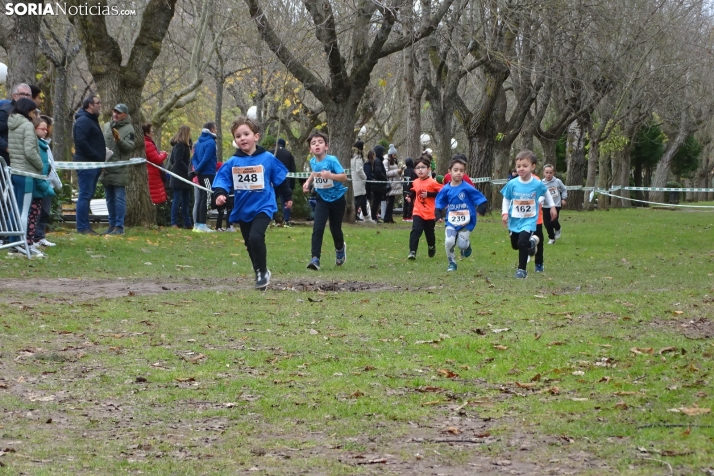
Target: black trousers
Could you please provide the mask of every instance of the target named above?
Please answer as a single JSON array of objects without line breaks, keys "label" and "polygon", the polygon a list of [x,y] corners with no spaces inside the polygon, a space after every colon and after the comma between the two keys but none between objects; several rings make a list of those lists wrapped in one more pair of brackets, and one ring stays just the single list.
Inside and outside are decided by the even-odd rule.
[{"label": "black trousers", "polygon": [[521,269],[526,270],[528,258],[528,250],[530,246],[530,239],[533,234],[539,237],[539,243],[536,249],[535,260],[535,264],[539,265],[543,264],[543,252],[544,248],[543,239],[542,225],[538,224],[535,232],[527,231],[523,231],[519,233],[515,233],[511,232],[510,235],[512,248],[519,251],[519,263],[518,268]]},{"label": "black trousers", "polygon": [[331,234],[333,239],[335,250],[342,249],[344,245],[344,236],[342,230],[342,223],[346,206],[346,198],[343,196],[333,202],[324,201],[318,194],[314,217],[312,240],[312,256],[319,259],[321,255],[321,250],[325,228],[328,220]]},{"label": "black trousers", "polygon": [[381,203],[384,199],[384,194],[377,190],[382,184],[376,184],[372,188],[371,214],[371,218],[376,221],[381,207]]},{"label": "black trousers", "polygon": [[394,222],[393,215],[393,211],[395,199],[395,195],[391,195],[386,197],[387,206],[386,207],[385,215],[386,216],[382,217],[384,222],[387,223],[392,223]]},{"label": "black trousers", "polygon": [[413,218],[413,208],[414,204],[413,200],[411,201],[407,201],[406,198],[409,194],[409,192],[403,192],[403,198],[404,196],[403,205],[403,216],[402,214],[403,219],[409,219]]},{"label": "black trousers", "polygon": [[556,207],[558,214],[557,218],[555,220],[551,220],[550,213],[550,208],[543,208],[543,219],[544,223],[549,239],[555,239],[555,231],[560,230],[561,226],[559,222],[559,214],[562,207]]},{"label": "black trousers", "polygon": [[[207,224],[207,214],[211,201],[211,194],[210,194],[204,190],[198,190],[199,195],[199,199],[196,222],[198,224]],[[215,175],[199,175],[199,185],[206,188],[211,189],[211,185]]]},{"label": "black trousers", "polygon": [[354,196],[355,211],[355,215],[357,220],[359,218],[359,214],[358,210],[361,208],[363,216],[366,218],[367,208],[367,195]]},{"label": "black trousers", "polygon": [[417,215],[413,215],[412,229],[410,235],[409,247],[410,251],[417,252],[419,243],[422,233],[425,235],[428,247],[435,247],[435,220],[426,220]]},{"label": "black trousers", "polygon": [[253,269],[262,273],[265,273],[267,269],[267,251],[265,243],[265,233],[271,221],[271,217],[264,213],[258,213],[251,222],[238,222],[245,245],[252,263]]}]

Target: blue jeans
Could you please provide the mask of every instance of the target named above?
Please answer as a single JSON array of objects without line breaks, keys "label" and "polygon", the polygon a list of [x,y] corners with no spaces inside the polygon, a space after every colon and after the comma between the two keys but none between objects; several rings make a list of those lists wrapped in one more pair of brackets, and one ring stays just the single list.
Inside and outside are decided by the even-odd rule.
[{"label": "blue jeans", "polygon": [[171,212],[171,226],[178,225],[179,207],[181,211],[184,227],[188,229],[191,225],[191,217],[189,213],[190,201],[190,192],[189,188],[184,190],[174,190]]},{"label": "blue jeans", "polygon": [[125,186],[117,186],[105,185],[105,194],[107,206],[109,227],[124,228],[124,222],[126,213]]},{"label": "blue jeans", "polygon": [[81,231],[90,229],[89,219],[90,201],[95,193],[98,180],[100,173],[99,169],[91,170],[78,170],[77,173],[79,185],[79,194],[76,207],[76,227],[77,231]]}]

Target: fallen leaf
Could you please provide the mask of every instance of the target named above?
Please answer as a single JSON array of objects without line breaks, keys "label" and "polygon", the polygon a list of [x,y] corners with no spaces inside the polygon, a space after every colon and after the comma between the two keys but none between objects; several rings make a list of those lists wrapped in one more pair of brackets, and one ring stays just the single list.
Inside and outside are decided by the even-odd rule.
[{"label": "fallen leaf", "polygon": [[198,355],[193,357],[188,360],[193,363],[197,363],[200,360],[206,358],[206,357],[204,354],[200,353]]},{"label": "fallen leaf", "polygon": [[692,450],[685,450],[681,451],[673,450],[662,450],[661,453],[662,456],[667,456],[671,457],[678,456],[683,456],[692,454],[695,452]]},{"label": "fallen leaf", "polygon": [[550,387],[549,392],[554,395],[558,395],[560,392],[560,391],[559,387],[555,386],[551,388]]},{"label": "fallen leaf", "polygon": [[460,430],[458,428],[454,427],[450,427],[445,430],[449,433],[456,435],[460,434]]},{"label": "fallen leaf", "polygon": [[611,379],[612,378],[608,376],[604,376],[597,382],[602,383],[602,382],[606,383],[609,382]]},{"label": "fallen leaf", "polygon": [[235,402],[226,402],[228,403],[223,403],[222,406],[226,408],[232,408],[237,406],[238,404]]},{"label": "fallen leaf", "polygon": [[633,396],[637,395],[644,396],[642,393],[633,391],[620,391],[613,394],[616,396]]},{"label": "fallen leaf", "polygon": [[179,382],[195,382],[195,378],[193,377],[189,377],[187,378],[176,378],[175,380]]},{"label": "fallen leaf", "polygon": [[493,349],[494,348],[498,350],[504,351],[508,349],[508,346],[498,345],[493,345]]},{"label": "fallen leaf", "polygon": [[355,399],[365,395],[364,393],[358,390],[358,391],[353,392],[350,396],[351,398],[355,398]]},{"label": "fallen leaf", "polygon": [[674,412],[683,413],[688,416],[697,416],[710,413],[712,408],[705,408],[693,407],[691,408],[681,407],[679,408],[669,409],[668,412]]},{"label": "fallen leaf", "polygon": [[522,388],[533,388],[537,386],[539,384],[535,383],[525,383],[515,382],[517,387]]},{"label": "fallen leaf", "polygon": [[441,403],[441,400],[435,400],[433,401],[425,402],[420,405],[424,406],[430,406],[437,405]]},{"label": "fallen leaf", "polygon": [[445,389],[439,387],[433,386],[421,386],[416,389],[417,391],[425,393],[428,392],[440,393],[445,391]]},{"label": "fallen leaf", "polygon": [[564,342],[560,341],[553,341],[547,344],[549,346],[557,346],[564,345]]},{"label": "fallen leaf", "polygon": [[668,352],[674,352],[678,349],[675,347],[666,347],[659,350],[658,354],[661,355]]},{"label": "fallen leaf", "polygon": [[676,315],[681,315],[685,313],[682,311],[673,311],[673,314]]},{"label": "fallen leaf", "polygon": [[493,334],[494,333],[498,333],[505,332],[510,330],[510,328],[504,328],[500,329],[492,329]]},{"label": "fallen leaf", "polygon": [[627,404],[623,401],[617,402],[614,406],[615,409],[626,410],[629,408]]},{"label": "fallen leaf", "polygon": [[542,374],[538,373],[530,379],[531,382],[535,382],[540,381],[541,377],[541,375]]},{"label": "fallen leaf", "polygon": [[447,369],[440,369],[439,368],[438,373],[444,375],[445,377],[450,379],[459,377],[459,375]]},{"label": "fallen leaf", "polygon": [[311,302],[322,302],[322,299],[318,298],[314,299],[310,297],[308,297],[308,301]]},{"label": "fallen leaf", "polygon": [[655,349],[651,348],[640,348],[634,347],[630,349],[630,353],[631,352],[638,355],[649,354],[653,354]]}]

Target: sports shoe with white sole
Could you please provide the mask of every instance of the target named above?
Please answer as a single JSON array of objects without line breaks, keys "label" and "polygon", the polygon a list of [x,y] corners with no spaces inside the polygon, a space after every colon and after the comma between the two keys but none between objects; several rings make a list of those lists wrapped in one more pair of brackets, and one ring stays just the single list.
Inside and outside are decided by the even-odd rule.
[{"label": "sports shoe with white sole", "polygon": [[45,238],[44,238],[35,243],[36,245],[40,245],[46,247],[52,247],[56,246],[56,244],[52,242],[51,242]]},{"label": "sports shoe with white sole", "polygon": [[255,289],[261,290],[265,290],[270,283],[271,273],[268,269],[263,273],[257,272],[256,277]]},{"label": "sports shoe with white sole", "polygon": [[340,266],[345,263],[346,259],[346,243],[343,243],[343,248],[340,250],[336,250],[336,258],[335,262],[337,266]]}]

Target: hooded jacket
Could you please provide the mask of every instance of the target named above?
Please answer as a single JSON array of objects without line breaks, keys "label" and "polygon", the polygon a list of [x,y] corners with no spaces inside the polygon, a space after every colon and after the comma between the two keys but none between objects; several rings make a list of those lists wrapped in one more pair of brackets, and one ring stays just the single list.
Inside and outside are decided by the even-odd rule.
[{"label": "hooded jacket", "polygon": [[[34,179],[33,186],[33,198],[53,197],[56,195],[49,181],[50,180]],[[38,139],[38,147],[43,165],[41,175],[48,175],[50,170],[49,147],[49,143],[42,139]]]},{"label": "hooded jacket", "polygon": [[216,135],[207,129],[203,129],[202,133],[194,147],[194,154],[192,160],[192,165],[196,175],[201,175],[214,176],[215,174],[217,161],[216,146]]},{"label": "hooded jacket", "polygon": [[351,178],[353,189],[353,193],[355,197],[361,196],[366,194],[366,185],[367,175],[365,171],[365,164],[361,151],[354,147],[355,154],[351,160],[350,169],[351,167]]},{"label": "hooded jacket", "polygon": [[414,166],[414,160],[411,158],[407,158],[405,162],[405,167],[403,175],[403,179],[406,183],[403,183],[403,193],[409,193],[411,189],[411,184],[417,177],[415,173]]},{"label": "hooded jacket", "polygon": [[8,166],[10,165],[10,161],[8,149],[8,136],[9,132],[8,121],[10,112],[13,106],[13,102],[8,100],[3,100],[0,106],[0,154],[5,160]]},{"label": "hooded jacket", "polygon": [[[385,148],[380,145],[376,145],[374,151],[376,156],[373,164],[372,165],[372,174],[373,180],[386,182],[388,181],[387,172],[384,163],[384,158]],[[372,190],[381,192],[384,195],[388,189],[391,189],[391,186],[387,184],[381,184],[373,183]]]},{"label": "hooded jacket", "polygon": [[106,154],[106,145],[102,131],[98,121],[98,115],[90,113],[84,109],[80,109],[75,115],[75,123],[73,129],[73,135],[75,150],[73,160],[81,162],[105,162]]},{"label": "hooded jacket", "polygon": [[[181,142],[176,143],[172,142],[172,146],[170,168],[171,172],[186,180],[190,180],[188,176],[190,170],[191,154],[190,150],[191,146]],[[193,188],[192,185],[186,183],[172,176],[171,177],[169,183],[170,188],[174,190],[189,190]]]},{"label": "hooded jacket", "polygon": [[[167,196],[162,175],[162,171],[151,165],[147,164],[148,181],[150,196],[153,203],[158,205],[167,201]],[[157,149],[153,139],[146,134],[144,138],[146,155],[147,161],[159,166],[162,166],[167,156],[166,151],[159,152]]]},{"label": "hooded jacket", "polygon": [[8,126],[9,132],[8,136],[9,154],[12,164],[12,169],[38,174],[42,174],[43,168],[43,163],[40,155],[37,136],[33,124],[24,116],[16,113],[11,115],[8,120]]}]

